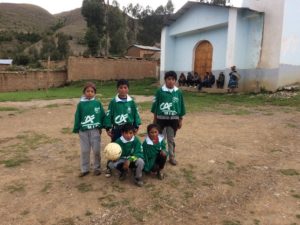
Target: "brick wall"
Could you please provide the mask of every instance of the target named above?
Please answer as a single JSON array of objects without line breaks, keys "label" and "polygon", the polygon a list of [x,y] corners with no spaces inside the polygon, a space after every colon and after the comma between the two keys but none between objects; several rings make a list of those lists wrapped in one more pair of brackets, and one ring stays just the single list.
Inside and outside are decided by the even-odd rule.
[{"label": "brick wall", "polygon": [[64,71],[50,71],[48,74],[47,71],[34,71],[18,72],[14,72],[0,71],[0,92],[4,92],[22,90],[28,90],[45,89],[46,86],[51,87],[57,87],[65,85],[67,78],[67,73]]},{"label": "brick wall", "polygon": [[123,78],[128,79],[141,79],[149,77],[157,78],[157,65],[156,61],[152,61],[131,59],[115,59],[95,58],[69,57],[68,64],[68,81],[87,80],[89,79],[94,80],[111,80]]}]

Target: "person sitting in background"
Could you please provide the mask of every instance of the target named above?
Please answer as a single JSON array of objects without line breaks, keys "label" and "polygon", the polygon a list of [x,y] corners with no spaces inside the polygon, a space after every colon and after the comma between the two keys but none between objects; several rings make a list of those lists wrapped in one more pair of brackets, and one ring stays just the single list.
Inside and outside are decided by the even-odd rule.
[{"label": "person sitting in background", "polygon": [[215,75],[211,72],[210,71],[208,78],[208,87],[210,88],[214,85],[215,81]]},{"label": "person sitting in background", "polygon": [[185,86],[187,82],[186,78],[184,74],[185,73],[181,73],[178,81],[180,87],[181,86]]},{"label": "person sitting in background", "polygon": [[201,83],[201,79],[197,72],[194,72],[193,80],[193,84],[195,88],[199,86],[198,85]]},{"label": "person sitting in background", "polygon": [[209,72],[206,72],[206,73],[203,80],[202,85],[202,87],[208,87],[209,85]]},{"label": "person sitting in background", "polygon": [[236,66],[232,66],[231,69],[232,70],[229,75],[228,91],[230,93],[234,92],[235,89],[238,88],[238,82],[240,78],[240,74],[236,71]]},{"label": "person sitting in background", "polygon": [[187,79],[187,86],[190,86],[188,87],[193,86],[193,76],[191,72],[188,72]]},{"label": "person sitting in background", "polygon": [[225,80],[225,76],[223,72],[220,72],[219,76],[216,82],[217,84],[217,88],[223,89]]}]

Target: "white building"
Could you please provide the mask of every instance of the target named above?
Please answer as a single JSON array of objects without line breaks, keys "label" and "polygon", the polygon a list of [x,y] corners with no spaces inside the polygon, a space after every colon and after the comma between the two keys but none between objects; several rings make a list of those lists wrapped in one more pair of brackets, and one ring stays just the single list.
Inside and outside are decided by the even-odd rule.
[{"label": "white building", "polygon": [[[216,76],[222,70],[227,75],[231,66],[236,65],[238,70],[241,74],[240,89],[246,91],[253,91],[263,88],[273,91],[282,86],[298,82],[300,82],[300,29],[298,25],[300,22],[300,0],[245,0],[240,2],[240,7],[226,6],[219,6],[196,2],[188,2],[175,14],[169,19],[162,31],[161,48],[161,80],[165,71],[174,70],[179,73],[184,72],[196,71],[202,76],[207,72],[212,71]],[[234,4],[233,0],[229,4]]]}]

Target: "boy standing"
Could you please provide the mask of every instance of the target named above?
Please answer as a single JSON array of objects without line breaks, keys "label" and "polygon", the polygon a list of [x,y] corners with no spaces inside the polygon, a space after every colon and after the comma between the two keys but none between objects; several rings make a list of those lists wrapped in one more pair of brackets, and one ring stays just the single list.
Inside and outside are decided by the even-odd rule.
[{"label": "boy standing", "polygon": [[100,138],[101,130],[103,126],[103,120],[105,116],[104,110],[102,106],[101,102],[95,99],[96,90],[96,86],[91,82],[87,82],[83,90],[83,95],[80,101],[77,106],[77,109],[75,115],[75,119],[73,131],[75,133],[79,133],[81,150],[81,172],[78,177],[86,176],[89,172],[90,162],[90,152],[92,148],[94,155],[94,175],[98,176],[101,174],[100,167],[101,156],[100,155]]},{"label": "boy standing", "polygon": [[182,127],[182,121],[185,114],[185,107],[182,94],[181,92],[175,85],[177,78],[177,74],[173,71],[166,72],[164,77],[165,83],[156,93],[154,99],[151,111],[153,113],[154,117],[153,123],[155,123],[159,125],[161,129],[165,131],[166,136],[168,144],[169,161],[171,165],[175,165],[178,163],[175,159],[175,143],[174,139],[176,134],[176,131]]},{"label": "boy standing", "polygon": [[107,178],[111,176],[111,170],[115,168],[120,171],[120,175],[119,179],[124,180],[127,176],[129,168],[136,168],[135,173],[135,184],[138,186],[143,186],[142,176],[142,172],[144,167],[144,160],[143,149],[140,141],[134,134],[135,129],[133,125],[129,124],[125,124],[122,128],[121,132],[122,136],[115,141],[115,142],[121,146],[122,152],[120,159],[115,162],[108,162],[108,170],[106,174]]},{"label": "boy standing", "polygon": [[136,104],[132,98],[128,95],[129,89],[129,84],[127,80],[122,79],[117,82],[117,89],[118,93],[115,98],[112,99],[109,105],[107,113],[104,121],[104,125],[106,129],[107,133],[111,138],[112,142],[118,139],[121,135],[121,129],[124,124],[130,124],[134,126],[135,131],[136,133],[141,123],[141,121],[138,110]]}]

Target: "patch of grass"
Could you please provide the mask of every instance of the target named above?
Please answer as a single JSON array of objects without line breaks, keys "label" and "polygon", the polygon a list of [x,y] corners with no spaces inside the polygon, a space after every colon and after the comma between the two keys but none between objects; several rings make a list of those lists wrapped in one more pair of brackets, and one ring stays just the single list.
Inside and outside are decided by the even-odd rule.
[{"label": "patch of grass", "polygon": [[136,208],[132,207],[128,207],[129,210],[131,214],[138,222],[143,222],[144,220],[144,216],[145,218],[146,211]]},{"label": "patch of grass", "polygon": [[224,109],[223,112],[224,115],[248,115],[252,113],[251,111],[243,109],[239,109],[237,108],[235,109]]},{"label": "patch of grass", "polygon": [[87,210],[86,209],[85,216],[91,216],[93,213],[91,211]]},{"label": "patch of grass", "polygon": [[290,176],[298,176],[299,174],[299,172],[297,170],[293,169],[281,169],[280,171],[283,175]]},{"label": "patch of grass", "polygon": [[17,182],[10,185],[7,185],[5,188],[5,190],[9,192],[10,193],[21,192],[25,192],[25,184],[23,183]]},{"label": "patch of grass", "polygon": [[187,181],[188,183],[193,184],[196,182],[196,179],[194,175],[194,171],[189,169],[184,168],[180,169],[180,170]]},{"label": "patch of grass", "polygon": [[81,183],[75,187],[77,188],[79,192],[83,193],[93,191],[93,188],[91,184]]},{"label": "patch of grass", "polygon": [[31,212],[29,210],[25,210],[21,212],[20,215],[25,216],[29,214]]},{"label": "patch of grass", "polygon": [[223,220],[223,225],[241,225],[241,222],[237,220],[231,220],[233,221],[229,220],[225,220],[224,222]]},{"label": "patch of grass", "polygon": [[48,105],[47,105],[43,108],[56,108],[60,106],[57,104],[50,104]]},{"label": "patch of grass", "polygon": [[230,161],[226,161],[227,165],[227,169],[230,170],[234,170],[236,165],[235,164],[234,162]]},{"label": "patch of grass", "polygon": [[58,225],[75,225],[75,222],[73,218],[65,218],[61,220],[58,222]]},{"label": "patch of grass", "polygon": [[120,193],[124,193],[126,190],[124,187],[119,185],[119,183],[115,183],[112,185],[113,191],[115,191]]},{"label": "patch of grass", "polygon": [[298,214],[297,213],[296,218],[300,219],[300,214]]},{"label": "patch of grass", "polygon": [[62,134],[72,134],[72,128],[66,127],[64,128],[62,128],[61,131]]},{"label": "patch of grass", "polygon": [[227,181],[222,182],[222,184],[225,184],[229,186],[234,187],[234,182],[230,180],[225,180]]},{"label": "patch of grass", "polygon": [[298,125],[289,123],[288,122],[287,127],[292,128],[297,128],[297,126]]},{"label": "patch of grass", "polygon": [[300,194],[294,194],[292,195],[295,199],[296,198],[300,199]]},{"label": "patch of grass", "polygon": [[19,109],[14,107],[0,107],[0,112],[3,111],[19,111]]},{"label": "patch of grass", "polygon": [[41,188],[41,192],[46,193],[47,193],[52,186],[52,183],[50,182],[46,182],[46,183],[42,189]]},{"label": "patch of grass", "polygon": [[[87,81],[76,81],[66,86],[58,88],[49,88],[47,92],[45,90],[25,91],[10,92],[0,93],[0,102],[7,101],[27,101],[35,99],[54,99],[75,98],[79,98],[81,95],[83,86]],[[157,83],[156,79],[152,79],[134,80],[130,80],[129,95],[147,95],[149,96],[154,95],[155,91],[157,88],[156,83]],[[116,81],[97,81],[93,81],[97,88],[97,96],[101,96],[101,99],[109,98],[113,98],[117,92],[116,85]]]},{"label": "patch of grass", "polygon": [[24,134],[20,135],[17,136],[16,139],[18,143],[7,146],[4,151],[0,152],[0,164],[4,164],[7,167],[14,167],[19,166],[24,163],[30,162],[32,160],[27,156],[28,152],[36,149],[42,145],[49,143],[53,142],[51,141],[54,141],[45,135],[41,134],[37,134],[33,132],[24,132]]},{"label": "patch of grass", "polygon": [[255,225],[260,225],[260,220],[256,219],[253,220],[254,224]]}]

